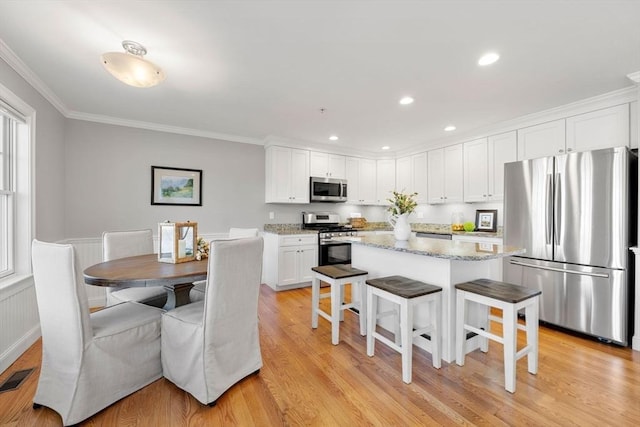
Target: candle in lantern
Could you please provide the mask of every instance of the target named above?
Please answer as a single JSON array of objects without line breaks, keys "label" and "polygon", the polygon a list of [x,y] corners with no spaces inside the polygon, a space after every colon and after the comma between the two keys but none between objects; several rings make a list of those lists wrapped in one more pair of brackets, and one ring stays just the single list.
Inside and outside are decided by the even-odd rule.
[{"label": "candle in lantern", "polygon": [[184,258],[186,254],[186,241],[184,240],[178,240],[178,258]]}]

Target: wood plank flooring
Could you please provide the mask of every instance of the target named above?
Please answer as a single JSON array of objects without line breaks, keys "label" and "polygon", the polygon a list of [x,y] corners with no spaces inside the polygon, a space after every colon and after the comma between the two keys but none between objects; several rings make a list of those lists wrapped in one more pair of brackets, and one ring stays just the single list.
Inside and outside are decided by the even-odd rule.
[{"label": "wood plank flooring", "polygon": [[[491,342],[488,354],[477,351],[467,356],[465,367],[444,363],[440,370],[433,369],[429,354],[414,346],[412,385],[402,383],[400,355],[383,345],[376,344],[376,355],[370,359],[365,352],[365,338],[359,335],[357,317],[352,313],[346,313],[339,346],[331,345],[330,325],[321,318],[317,331],[310,328],[310,288],[275,293],[264,284],[261,288],[259,312],[262,352],[265,365],[259,374],[246,379],[225,393],[214,408],[201,405],[193,398],[163,378],[102,411],[82,424],[88,426],[399,426],[434,425],[634,426],[640,424],[640,352],[570,335],[545,327],[540,328],[539,374],[528,374],[525,358],[517,363],[517,391],[512,395],[503,389],[502,345]],[[38,369],[16,390],[0,394],[0,426],[57,426],[62,422],[56,413],[46,408],[33,410],[31,405],[39,373]],[[41,345],[39,340],[16,363],[0,376],[0,382],[16,370],[39,366]]]}]

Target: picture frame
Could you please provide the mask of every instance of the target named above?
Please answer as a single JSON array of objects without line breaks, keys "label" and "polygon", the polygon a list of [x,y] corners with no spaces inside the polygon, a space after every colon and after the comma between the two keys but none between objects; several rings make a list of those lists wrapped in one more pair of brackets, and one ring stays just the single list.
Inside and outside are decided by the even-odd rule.
[{"label": "picture frame", "polygon": [[202,170],[159,166],[151,166],[151,205],[202,206]]},{"label": "picture frame", "polygon": [[485,232],[497,232],[497,210],[476,210],[476,231]]}]

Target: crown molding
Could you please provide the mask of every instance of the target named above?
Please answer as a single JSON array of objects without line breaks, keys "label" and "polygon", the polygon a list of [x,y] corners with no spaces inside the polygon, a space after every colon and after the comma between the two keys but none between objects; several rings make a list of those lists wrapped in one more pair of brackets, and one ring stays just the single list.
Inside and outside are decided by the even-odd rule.
[{"label": "crown molding", "polygon": [[627,79],[628,78],[632,81],[637,84],[640,84],[640,71],[636,71],[638,72],[631,73],[627,75]]},{"label": "crown molding", "polygon": [[161,124],[150,122],[138,121],[119,118],[110,116],[71,111],[65,117],[72,119],[114,125],[169,133],[200,137],[219,140],[257,145],[265,145],[261,139],[221,133]]},{"label": "crown molding", "polygon": [[66,117],[68,113],[68,109],[65,105],[57,96],[7,45],[1,38],[0,41],[0,57],[24,79],[29,84],[35,89],[63,115]]}]

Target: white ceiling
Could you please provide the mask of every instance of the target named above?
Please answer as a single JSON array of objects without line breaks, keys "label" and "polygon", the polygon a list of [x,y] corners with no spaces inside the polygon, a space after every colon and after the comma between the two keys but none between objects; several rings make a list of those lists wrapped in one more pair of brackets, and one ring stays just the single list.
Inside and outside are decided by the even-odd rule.
[{"label": "white ceiling", "polygon": [[[1,0],[0,5],[0,40],[39,78],[41,88],[66,116],[225,138],[234,141],[261,143],[268,137],[294,142],[380,153],[380,147],[388,144],[393,152],[452,139],[489,125],[633,85],[626,75],[640,71],[640,0],[368,1],[130,1],[59,1]],[[121,50],[122,40],[135,40],[148,48],[147,58],[163,68],[168,78],[160,85],[146,90],[120,84],[101,67],[100,53]],[[476,66],[479,56],[494,49],[502,58],[489,68]],[[397,103],[403,95],[413,95],[415,103],[406,107]],[[443,128],[450,123],[459,128],[453,133],[444,133]],[[337,144],[327,139],[332,133],[341,137]]]}]

